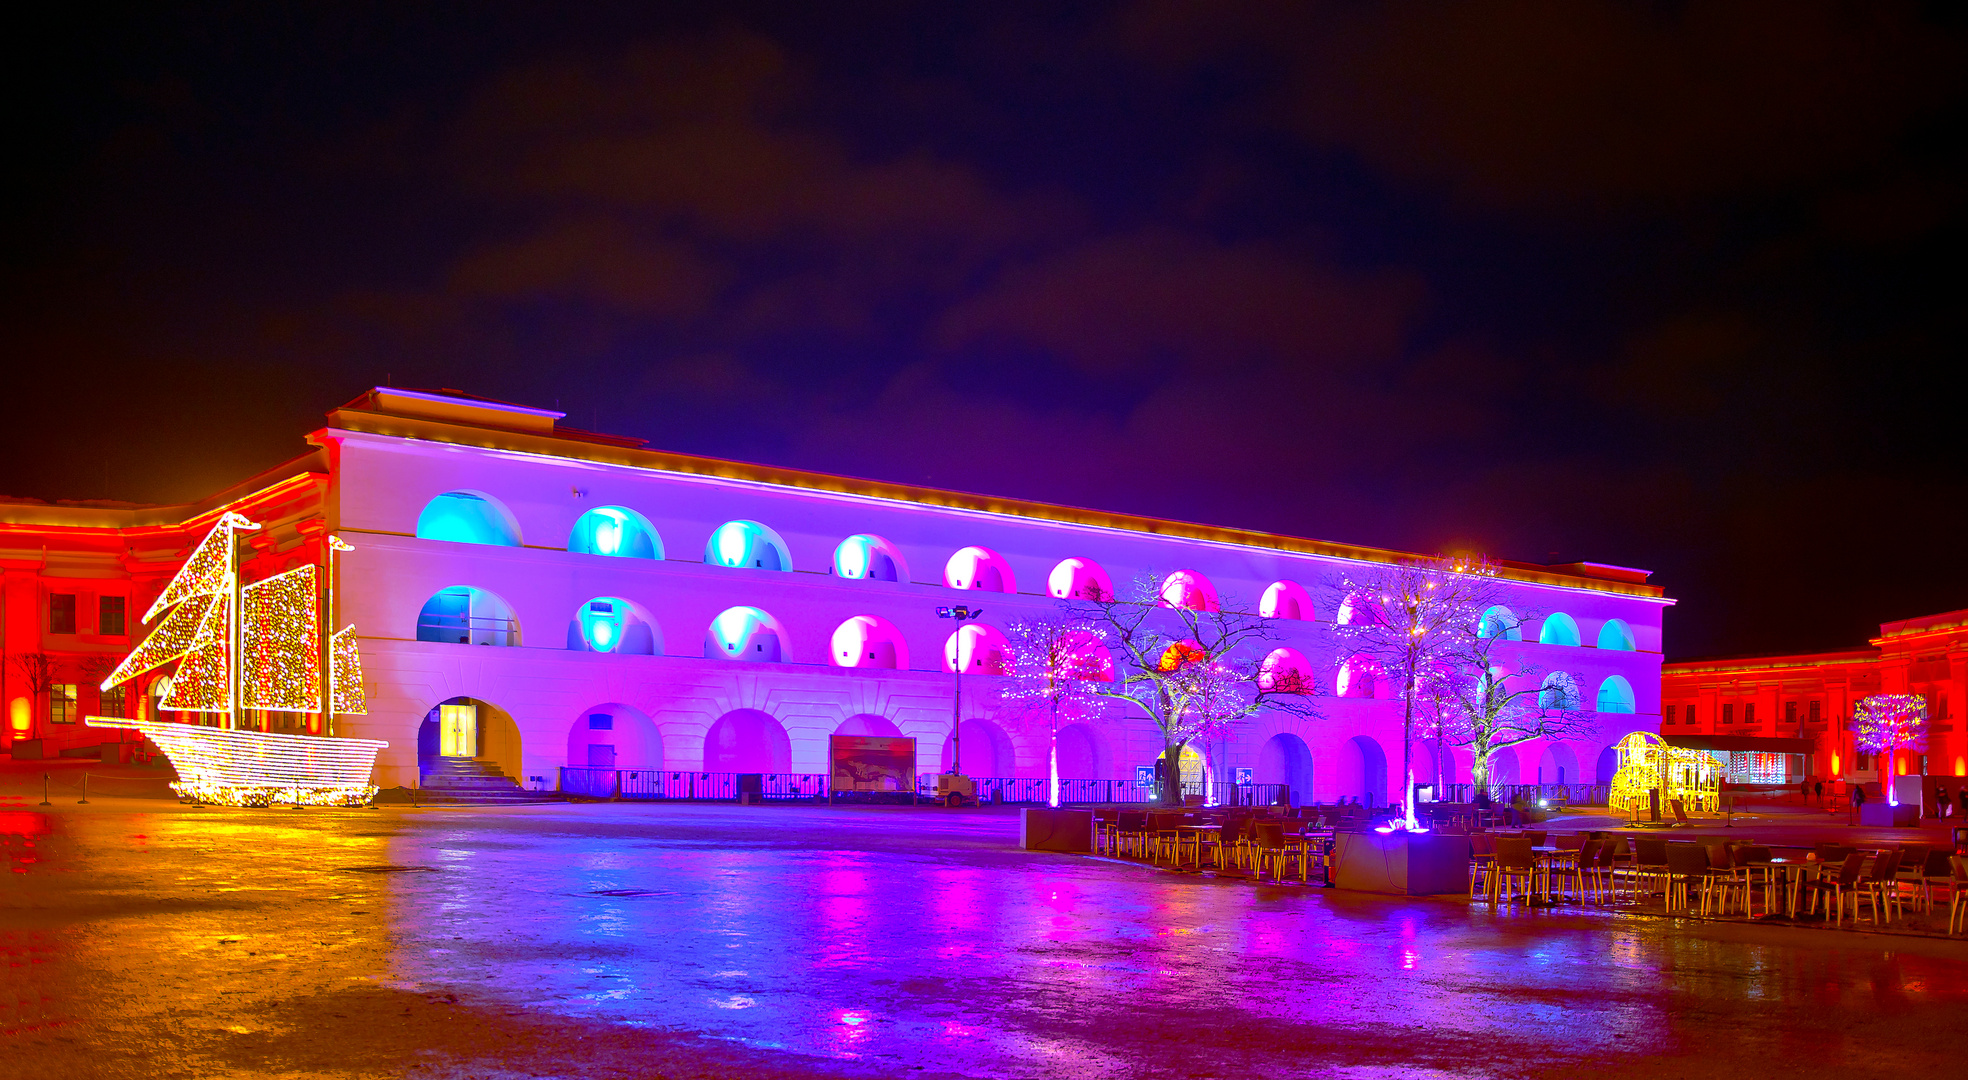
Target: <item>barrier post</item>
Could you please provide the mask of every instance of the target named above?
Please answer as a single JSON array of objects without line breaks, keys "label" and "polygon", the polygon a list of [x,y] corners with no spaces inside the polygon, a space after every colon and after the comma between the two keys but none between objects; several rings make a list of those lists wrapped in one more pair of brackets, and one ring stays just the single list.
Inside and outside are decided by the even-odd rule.
[{"label": "barrier post", "polygon": [[78,805],[83,804],[88,804],[90,800],[88,798],[88,779],[89,775],[86,771],[82,774],[83,784],[83,793],[82,798],[78,801]]},{"label": "barrier post", "polygon": [[44,800],[38,805],[47,806],[51,805],[49,798],[49,774],[44,772]]}]

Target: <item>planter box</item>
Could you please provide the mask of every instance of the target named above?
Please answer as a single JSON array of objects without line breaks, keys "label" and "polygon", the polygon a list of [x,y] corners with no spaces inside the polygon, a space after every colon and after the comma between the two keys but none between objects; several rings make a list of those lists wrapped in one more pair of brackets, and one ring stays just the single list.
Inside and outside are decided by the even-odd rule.
[{"label": "planter box", "polygon": [[1920,805],[1903,803],[1894,807],[1884,802],[1869,802],[1860,807],[1859,822],[1862,826],[1900,828],[1918,827],[1921,811]]},{"label": "planter box", "polygon": [[39,739],[15,739],[11,744],[11,755],[14,760],[41,760],[43,756],[43,742]]},{"label": "planter box", "polygon": [[1093,849],[1093,813],[1089,811],[1026,807],[1020,813],[1020,845],[1022,849],[1075,853],[1091,853]]},{"label": "planter box", "polygon": [[1334,854],[1337,864],[1332,873],[1334,884],[1341,889],[1397,895],[1427,895],[1468,892],[1469,838],[1464,835],[1388,833],[1338,833]]}]

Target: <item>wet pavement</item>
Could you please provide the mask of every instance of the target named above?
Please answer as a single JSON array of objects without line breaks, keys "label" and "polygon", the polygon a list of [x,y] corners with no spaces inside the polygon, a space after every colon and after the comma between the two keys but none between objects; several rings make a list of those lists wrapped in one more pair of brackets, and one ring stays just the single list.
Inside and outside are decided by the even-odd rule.
[{"label": "wet pavement", "polygon": [[1968,943],[1570,911],[1500,912],[1448,898],[1409,900],[1208,879],[1088,858],[1017,852],[1013,813],[869,808],[595,805],[489,809],[223,810],[114,798],[41,810],[33,797],[0,801],[0,945],[9,961],[0,994],[0,1073],[23,1076],[945,1076],[1200,1077],[1345,1076],[1960,1076],[1968,1073]]}]

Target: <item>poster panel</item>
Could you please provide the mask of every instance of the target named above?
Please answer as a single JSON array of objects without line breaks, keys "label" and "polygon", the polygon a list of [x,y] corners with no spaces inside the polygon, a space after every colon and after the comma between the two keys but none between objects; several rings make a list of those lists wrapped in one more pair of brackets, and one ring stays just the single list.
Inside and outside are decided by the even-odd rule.
[{"label": "poster panel", "polygon": [[915,788],[916,739],[907,737],[832,735],[830,739],[831,787],[835,792],[913,792]]}]

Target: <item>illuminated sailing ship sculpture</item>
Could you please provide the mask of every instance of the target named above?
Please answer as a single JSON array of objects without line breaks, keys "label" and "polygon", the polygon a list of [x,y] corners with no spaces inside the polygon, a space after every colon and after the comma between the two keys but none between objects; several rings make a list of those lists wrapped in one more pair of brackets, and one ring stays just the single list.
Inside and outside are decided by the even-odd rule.
[{"label": "illuminated sailing ship sculpture", "polygon": [[[161,709],[219,715],[218,726],[117,718],[89,718],[95,724],[138,729],[166,754],[181,778],[171,786],[183,797],[217,805],[364,805],[377,794],[370,781],[376,755],[386,741],[332,737],[334,716],[367,714],[354,626],[332,633],[323,649],[322,618],[324,593],[332,626],[335,553],[353,549],[330,535],[326,571],[309,564],[242,587],[239,580],[234,534],[261,528],[238,513],[226,512],[196,548],[143,619],[165,618],[101,685],[105,690],[175,661]],[[317,715],[319,735],[254,730],[240,723],[244,709]]]}]

